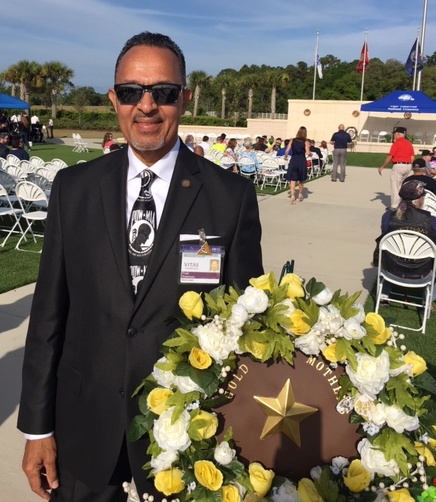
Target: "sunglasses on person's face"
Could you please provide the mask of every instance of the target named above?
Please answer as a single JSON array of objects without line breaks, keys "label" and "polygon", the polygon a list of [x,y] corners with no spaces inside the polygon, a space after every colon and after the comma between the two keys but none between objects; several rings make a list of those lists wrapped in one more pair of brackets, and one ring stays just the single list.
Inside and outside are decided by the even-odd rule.
[{"label": "sunglasses on person's face", "polygon": [[147,86],[143,86],[138,84],[115,84],[114,89],[118,100],[121,105],[137,105],[142,99],[145,92],[150,92],[155,103],[159,105],[168,105],[177,103],[181,91],[184,87],[177,84],[159,84]]}]

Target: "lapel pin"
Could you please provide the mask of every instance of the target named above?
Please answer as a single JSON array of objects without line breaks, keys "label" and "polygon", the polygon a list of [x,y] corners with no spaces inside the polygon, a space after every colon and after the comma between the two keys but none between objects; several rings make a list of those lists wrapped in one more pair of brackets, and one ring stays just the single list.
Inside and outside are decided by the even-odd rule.
[{"label": "lapel pin", "polygon": [[183,179],[181,183],[182,187],[184,188],[188,188],[192,185],[191,184],[190,180],[187,179]]}]

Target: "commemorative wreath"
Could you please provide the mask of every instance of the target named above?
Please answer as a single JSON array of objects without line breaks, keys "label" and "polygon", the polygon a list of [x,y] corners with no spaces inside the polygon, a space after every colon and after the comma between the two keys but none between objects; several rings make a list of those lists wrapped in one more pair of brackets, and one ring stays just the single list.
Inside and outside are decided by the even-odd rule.
[{"label": "commemorative wreath", "polygon": [[[263,500],[277,502],[414,501],[436,501],[434,452],[436,447],[436,405],[430,396],[436,394],[436,382],[427,371],[425,360],[402,345],[404,336],[387,327],[382,317],[374,313],[365,314],[362,305],[356,303],[359,293],[351,295],[333,292],[312,278],[307,283],[295,274],[286,274],[279,284],[271,273],[250,280],[250,285],[243,291],[219,287],[209,293],[186,292],[180,299],[179,305],[183,313],[181,325],[163,345],[163,357],[155,363],[153,371],[138,387],[140,413],[129,428],[129,440],[133,441],[148,433],[150,444],[147,452],[152,458],[145,466],[159,493],[178,501],[231,502]],[[236,368],[238,356],[244,354],[264,364],[280,359],[292,365],[297,350],[308,356],[320,356],[334,368],[342,365],[345,371],[341,377],[338,407],[347,408],[351,422],[358,426],[359,439],[355,456],[351,458],[334,457],[329,465],[312,466],[309,477],[298,480],[285,479],[257,462],[251,462],[246,468],[236,453],[231,425],[218,437],[218,417],[215,411],[228,400],[225,391],[231,372]],[[124,483],[125,490],[137,501],[129,484]]]}]

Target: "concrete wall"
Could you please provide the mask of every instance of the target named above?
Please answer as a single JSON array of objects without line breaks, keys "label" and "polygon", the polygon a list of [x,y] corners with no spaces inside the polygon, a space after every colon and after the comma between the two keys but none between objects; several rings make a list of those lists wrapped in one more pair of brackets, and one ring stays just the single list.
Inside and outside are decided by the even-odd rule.
[{"label": "concrete wall", "polygon": [[[360,111],[361,104],[369,101],[289,100],[288,101],[288,120],[276,119],[248,119],[246,128],[195,126],[180,126],[179,132],[183,139],[187,133],[195,134],[196,139],[205,134],[211,137],[216,136],[224,132],[229,137],[243,138],[249,136],[253,138],[259,135],[263,135],[286,138],[294,137],[299,127],[304,125],[308,130],[308,136],[318,143],[323,140],[329,141],[339,124],[343,123],[346,128],[355,127],[359,134],[363,130],[392,132],[394,126],[399,125],[406,127],[409,134],[414,135],[418,133],[415,143],[418,150],[420,145],[428,147],[436,143],[433,139],[436,134],[436,114],[415,114],[407,120],[402,114],[392,113],[374,113]],[[365,152],[387,152],[389,148],[389,143],[380,143],[376,141],[360,141],[358,137],[354,147],[354,151]]]}]

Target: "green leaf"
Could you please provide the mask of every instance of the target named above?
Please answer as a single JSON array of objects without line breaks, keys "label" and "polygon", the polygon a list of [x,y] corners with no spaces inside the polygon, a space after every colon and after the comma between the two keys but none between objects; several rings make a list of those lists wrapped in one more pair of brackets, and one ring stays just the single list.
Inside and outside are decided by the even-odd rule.
[{"label": "green leaf", "polygon": [[343,338],[339,338],[336,343],[336,354],[338,361],[345,357],[348,361],[352,369],[355,371],[357,367],[357,360],[356,355],[352,347],[352,342]]},{"label": "green leaf", "polygon": [[219,380],[216,375],[215,372],[208,369],[204,370],[199,370],[193,367],[187,362],[180,362],[175,371],[176,376],[187,376],[193,380],[208,396],[213,395],[216,391],[219,384]]},{"label": "green leaf", "polygon": [[385,457],[388,461],[392,459],[398,464],[403,475],[407,475],[408,471],[407,464],[408,459],[406,452],[412,456],[416,455],[416,451],[414,445],[411,440],[404,435],[396,432],[392,429],[386,428],[382,430],[381,434],[374,439],[373,445],[379,447],[384,453]]},{"label": "green leaf", "polygon": [[430,373],[426,372],[425,372],[420,375],[416,376],[413,381],[413,382],[415,386],[420,388],[435,395],[436,393],[436,380]]},{"label": "green leaf", "polygon": [[134,418],[128,428],[127,433],[127,439],[129,442],[133,442],[139,439],[147,433],[149,429],[148,419],[142,415],[138,415],[134,417]]},{"label": "green leaf", "polygon": [[310,297],[316,296],[320,293],[326,288],[325,284],[321,282],[317,282],[315,278],[311,278],[307,283],[305,286],[306,291]]}]

